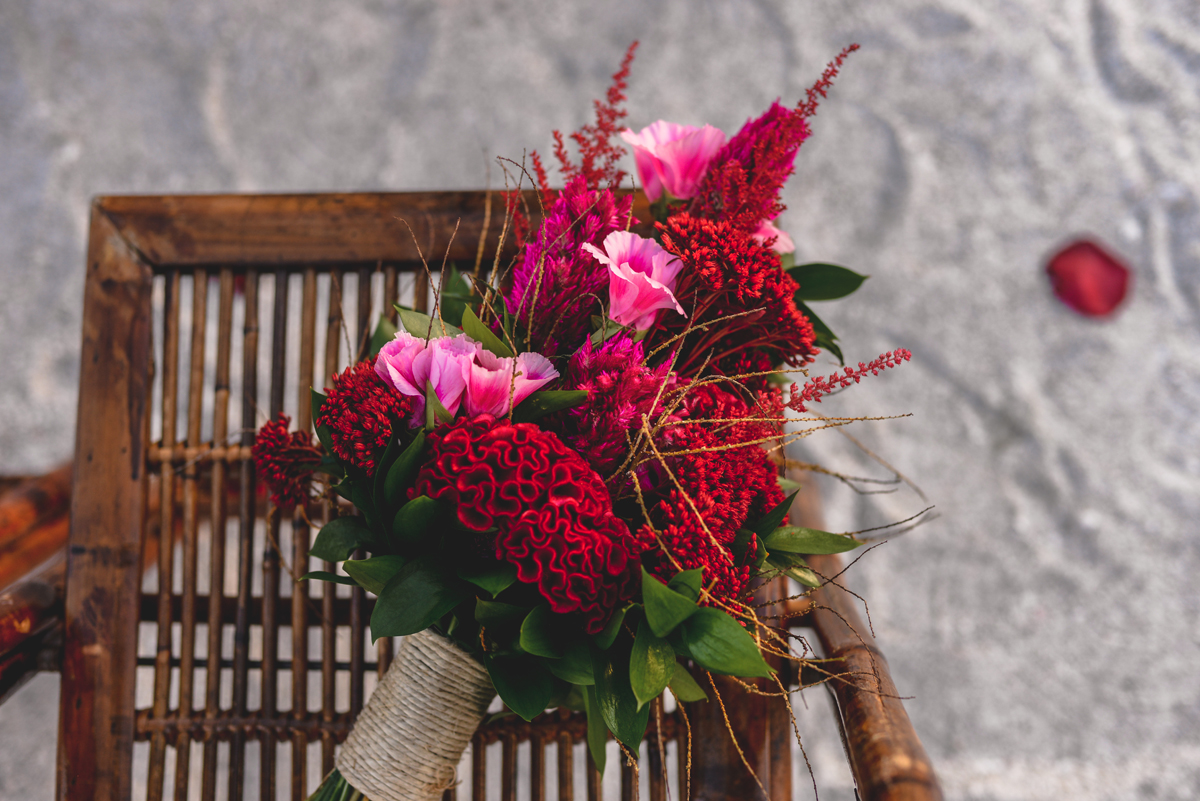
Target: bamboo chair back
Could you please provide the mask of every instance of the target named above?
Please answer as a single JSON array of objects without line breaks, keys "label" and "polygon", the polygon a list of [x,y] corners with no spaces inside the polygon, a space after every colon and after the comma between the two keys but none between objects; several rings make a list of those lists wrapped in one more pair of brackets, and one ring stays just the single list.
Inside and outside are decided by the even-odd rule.
[{"label": "bamboo chair back", "polygon": [[[362,356],[379,315],[395,320],[391,302],[402,298],[421,311],[430,308],[430,277],[442,280],[442,263],[488,270],[500,244],[501,200],[471,193],[99,198],[93,205],[84,311],[83,359],[66,597],[58,788],[62,800],[305,799],[333,766],[334,753],[396,649],[391,639],[371,644],[367,625],[374,600],[358,588],[293,580],[310,569],[333,569],[306,556],[312,536],[330,510],[314,503],[283,519],[259,491],[250,454],[255,429],[268,417],[284,411],[301,431],[311,428],[310,391]],[[551,713],[529,723],[508,717],[480,728],[470,748],[469,768],[446,799],[486,799],[488,779],[499,779],[501,799],[601,799],[605,789],[582,744],[586,725],[578,715]],[[694,798],[761,798],[726,734],[723,713],[709,703],[681,712],[658,708],[641,754],[640,780],[631,765],[610,765],[620,799],[634,798],[637,782],[653,801],[666,798],[664,761],[674,777],[691,777]],[[791,798],[792,735],[783,705],[744,695],[729,719],[772,799]]]}]

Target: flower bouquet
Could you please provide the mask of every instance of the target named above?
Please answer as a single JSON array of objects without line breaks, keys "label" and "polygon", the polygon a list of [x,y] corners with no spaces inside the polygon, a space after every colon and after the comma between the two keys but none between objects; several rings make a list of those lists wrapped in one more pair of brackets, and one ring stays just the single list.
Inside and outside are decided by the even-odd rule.
[{"label": "flower bouquet", "polygon": [[[404,636],[397,657],[363,710],[315,799],[432,800],[455,783],[455,767],[495,695],[526,721],[555,706],[586,711],[588,748],[602,771],[609,732],[633,754],[646,733],[652,701],[668,690],[683,702],[707,697],[692,672],[773,678],[764,654],[793,659],[786,630],[759,619],[747,600],[760,583],[783,574],[811,588],[820,583],[803,556],[853,550],[859,539],[786,524],[794,486],[779,477],[788,411],[803,414],[823,396],[910,357],[903,349],[823,377],[809,377],[805,369],[822,349],[841,359],[836,338],[806,304],[853,293],[864,277],[833,264],[794,265],[790,237],[776,227],[781,193],[813,113],[848,52],[844,50],[796,108],[776,103],[729,138],[711,125],[698,128],[658,121],[638,132],[618,129],[632,46],[591,124],[570,136],[579,152],[573,159],[563,135],[554,133],[565,189],[552,191],[540,157],[530,156],[542,211],[536,227],[519,191],[507,193],[505,225],[520,245],[515,260],[468,279],[444,268],[432,315],[397,306],[400,330],[381,320],[370,356],[333,378],[327,394],[313,393],[316,441],[278,417],[261,428],[253,454],[278,508],[306,501],[318,473],[343,510],[320,530],[310,555],[342,565],[343,573],[311,573],[305,577],[358,585],[378,596],[370,621],[373,637]],[[621,190],[622,141],[630,145],[654,219],[651,237],[633,232],[632,195]],[[816,428],[838,423],[808,415]]]}]

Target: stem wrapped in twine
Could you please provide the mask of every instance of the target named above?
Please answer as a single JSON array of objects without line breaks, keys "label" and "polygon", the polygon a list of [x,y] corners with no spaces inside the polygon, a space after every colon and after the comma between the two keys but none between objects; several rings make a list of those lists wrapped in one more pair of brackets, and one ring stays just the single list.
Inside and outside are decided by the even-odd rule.
[{"label": "stem wrapped in twine", "polygon": [[395,660],[364,707],[337,758],[337,768],[348,783],[372,801],[434,801],[456,782],[456,767],[496,693],[485,667],[447,638],[428,630],[403,638]]}]

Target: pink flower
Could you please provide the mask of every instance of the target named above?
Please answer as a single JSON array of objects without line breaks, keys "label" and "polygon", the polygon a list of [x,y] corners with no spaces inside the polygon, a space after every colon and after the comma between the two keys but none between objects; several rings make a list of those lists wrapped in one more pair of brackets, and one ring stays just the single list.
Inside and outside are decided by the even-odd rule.
[{"label": "pink flower", "polygon": [[476,355],[468,376],[465,401],[465,413],[472,418],[487,414],[498,418],[507,415],[510,410],[543,386],[558,377],[558,373],[549,360],[540,354],[530,352],[519,354],[515,359],[501,357],[481,349]]},{"label": "pink flower", "polygon": [[414,412],[411,423],[415,425],[424,420],[426,387],[431,382],[437,398],[451,415],[456,414],[461,404],[472,365],[481,346],[466,335],[425,340],[402,331],[381,349],[376,364],[376,370],[382,379],[402,394],[414,397]]},{"label": "pink flower", "polygon": [[709,163],[725,143],[725,134],[709,124],[699,128],[658,120],[635,134],[631,129],[622,130],[621,137],[633,147],[636,163],[646,196],[652,202],[658,201],[664,190],[674,198],[687,199],[693,196],[706,173]]},{"label": "pink flower", "polygon": [[771,238],[775,239],[772,249],[777,253],[782,254],[795,252],[795,244],[789,235],[775,226],[773,220],[763,219],[757,230],[752,233],[752,238],[760,244]]},{"label": "pink flower", "polygon": [[587,242],[581,246],[608,267],[610,304],[608,316],[619,324],[642,330],[650,328],[654,324],[659,309],[674,308],[679,314],[686,314],[673,293],[676,275],[683,265],[654,241],[625,231],[617,231],[609,234],[603,241],[604,252]]}]

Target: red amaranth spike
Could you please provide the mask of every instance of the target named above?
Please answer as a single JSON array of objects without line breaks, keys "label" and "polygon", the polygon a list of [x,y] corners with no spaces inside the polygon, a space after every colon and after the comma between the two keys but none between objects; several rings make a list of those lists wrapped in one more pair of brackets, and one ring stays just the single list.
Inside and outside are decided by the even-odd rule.
[{"label": "red amaranth spike", "polygon": [[842,388],[859,383],[866,374],[877,375],[885,369],[897,367],[901,362],[911,360],[911,351],[901,348],[891,352],[886,352],[869,363],[859,362],[856,368],[847,366],[840,372],[831,373],[828,377],[817,376],[808,380],[802,389],[797,389],[794,383],[791,388],[791,396],[787,404],[788,408],[801,412],[807,411],[806,404],[821,401],[822,397]]},{"label": "red amaranth spike", "polygon": [[1055,294],[1065,305],[1085,316],[1100,317],[1109,315],[1119,306],[1127,293],[1130,277],[1130,270],[1114,256],[1092,241],[1078,240],[1063,248],[1051,258],[1046,268]]}]

